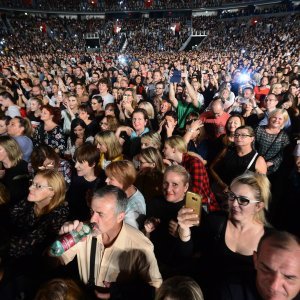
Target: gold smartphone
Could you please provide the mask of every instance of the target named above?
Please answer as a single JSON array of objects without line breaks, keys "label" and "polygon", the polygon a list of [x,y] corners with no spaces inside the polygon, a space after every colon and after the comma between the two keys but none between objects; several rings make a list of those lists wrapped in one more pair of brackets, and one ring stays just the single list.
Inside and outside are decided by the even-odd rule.
[{"label": "gold smartphone", "polygon": [[190,208],[192,208],[195,214],[197,214],[199,218],[199,223],[200,225],[201,216],[202,200],[202,196],[198,194],[191,192],[188,191],[186,195],[186,200],[185,207]]}]

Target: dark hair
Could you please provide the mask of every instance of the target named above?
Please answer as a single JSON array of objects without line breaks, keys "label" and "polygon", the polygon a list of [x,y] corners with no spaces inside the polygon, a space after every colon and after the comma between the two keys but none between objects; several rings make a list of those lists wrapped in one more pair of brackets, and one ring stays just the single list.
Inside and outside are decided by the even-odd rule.
[{"label": "dark hair", "polygon": [[61,112],[60,108],[51,106],[52,105],[47,104],[42,106],[42,109],[46,109],[53,117],[53,119],[52,119],[54,123],[58,125],[59,123],[60,125],[61,117]]},{"label": "dark hair", "polygon": [[9,92],[5,91],[3,92],[1,92],[0,95],[1,96],[5,99],[8,99],[15,104],[16,104],[16,100],[14,98]]},{"label": "dark hair", "polygon": [[164,114],[164,118],[165,120],[166,116],[170,116],[171,117],[175,120],[178,121],[178,116],[176,112],[174,111],[168,111]]},{"label": "dark hair", "polygon": [[94,166],[92,165],[97,166],[98,163],[100,158],[100,155],[96,145],[95,145],[88,142],[85,143],[76,149],[74,156],[76,160],[77,161],[81,163],[85,161],[87,161],[89,166],[91,167]]},{"label": "dark hair", "polygon": [[104,101],[102,97],[99,95],[94,95],[91,100],[95,99],[100,105],[100,103],[103,104],[103,100]]},{"label": "dark hair", "polygon": [[23,127],[24,129],[24,130],[23,134],[27,136],[27,137],[31,137],[32,133],[32,128],[30,120],[27,118],[23,118],[19,116],[16,116],[12,119],[14,119],[14,118],[19,120],[20,127]]},{"label": "dark hair", "polygon": [[128,201],[127,195],[126,194],[123,190],[118,187],[111,185],[107,185],[103,187],[94,191],[93,197],[92,199],[100,197],[101,198],[105,197],[107,195],[111,194],[115,196],[116,198],[116,214],[123,212],[125,212],[127,207]]},{"label": "dark hair", "polygon": [[146,128],[148,125],[149,127],[149,117],[145,109],[141,108],[136,108],[132,113],[132,117],[133,119],[133,115],[136,113],[140,113],[143,114],[145,120],[147,120]]},{"label": "dark hair", "polygon": [[85,112],[89,115],[89,119],[92,120],[93,120],[94,116],[94,115],[93,111],[91,107],[85,103],[81,104],[78,108],[78,110],[80,110]]},{"label": "dark hair", "polygon": [[43,144],[34,148],[31,154],[31,164],[34,171],[36,173],[43,164],[46,158],[47,158],[54,161],[54,168],[57,169],[59,164],[59,156],[52,147],[51,147],[47,145]]},{"label": "dark hair", "polygon": [[12,118],[9,116],[0,116],[0,121],[5,121],[6,127],[9,123],[9,122]]},{"label": "dark hair", "polygon": [[87,137],[86,134],[86,128],[87,126],[84,121],[79,118],[75,118],[71,123],[71,129],[70,134],[71,144],[74,145],[77,137],[76,136],[74,132],[74,130],[77,126],[81,126],[85,131],[84,132],[84,137],[83,141],[85,141]]},{"label": "dark hair", "polygon": [[287,250],[291,244],[291,243],[295,242],[299,247],[300,245],[300,238],[297,236],[286,231],[281,231],[274,229],[270,229],[266,231],[265,231],[264,235],[261,238],[258,244],[257,251],[257,255],[259,255],[263,245],[266,241],[270,241],[270,246],[274,248]]}]

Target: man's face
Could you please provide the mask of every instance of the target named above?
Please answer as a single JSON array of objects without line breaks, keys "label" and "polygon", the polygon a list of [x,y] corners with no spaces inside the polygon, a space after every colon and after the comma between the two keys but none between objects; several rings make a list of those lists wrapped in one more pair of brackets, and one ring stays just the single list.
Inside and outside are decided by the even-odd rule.
[{"label": "man's face", "polygon": [[295,242],[289,246],[289,249],[278,249],[270,246],[270,242],[266,241],[263,244],[259,254],[254,253],[254,261],[257,272],[256,285],[259,293],[264,300],[290,300],[298,295],[300,288],[300,248]]},{"label": "man's face", "polygon": [[160,72],[154,72],[153,76],[153,80],[156,82],[158,82],[162,80],[162,78]]},{"label": "man's face", "polygon": [[107,84],[103,83],[100,83],[99,85],[99,89],[100,93],[106,93],[108,91],[108,87]]},{"label": "man's face", "polygon": [[252,93],[250,89],[245,89],[244,92],[244,98],[246,99],[250,99],[252,97]]},{"label": "man's face", "polygon": [[93,73],[92,76],[92,80],[90,80],[94,83],[96,83],[99,79],[99,75],[97,73]]},{"label": "man's face", "polygon": [[265,100],[265,105],[266,109],[271,110],[275,109],[277,104],[278,104],[278,102],[275,96],[273,95],[269,95]]},{"label": "man's face", "polygon": [[103,197],[93,197],[91,204],[91,212],[92,210],[91,222],[96,223],[94,230],[95,234],[101,234],[111,232],[116,230],[120,227],[125,215],[124,213],[116,213],[116,199],[115,195],[111,194],[107,194]]},{"label": "man's face", "polygon": [[163,85],[161,84],[156,84],[155,93],[158,97],[159,96],[163,95],[164,89]]}]

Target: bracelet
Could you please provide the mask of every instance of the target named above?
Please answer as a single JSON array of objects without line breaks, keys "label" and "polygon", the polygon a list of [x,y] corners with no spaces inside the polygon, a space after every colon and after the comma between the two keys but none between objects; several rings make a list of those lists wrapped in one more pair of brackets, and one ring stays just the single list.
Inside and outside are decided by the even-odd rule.
[{"label": "bracelet", "polygon": [[254,107],[252,108],[255,109],[258,107],[256,106]]}]

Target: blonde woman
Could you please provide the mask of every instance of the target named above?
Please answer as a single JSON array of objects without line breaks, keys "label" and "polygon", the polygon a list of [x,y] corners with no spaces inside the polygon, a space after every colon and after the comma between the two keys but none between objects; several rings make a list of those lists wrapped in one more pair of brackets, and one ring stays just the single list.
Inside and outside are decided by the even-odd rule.
[{"label": "blonde woman", "polygon": [[66,188],[64,178],[59,172],[52,170],[44,170],[38,172],[33,179],[29,188],[29,193],[27,199],[23,199],[11,209],[10,216],[12,224],[11,229],[11,238],[10,243],[9,256],[15,259],[26,257],[38,264],[39,258],[50,244],[54,241],[58,234],[59,230],[63,223],[67,221],[69,210],[65,198]]},{"label": "blonde woman", "polygon": [[[268,208],[270,196],[270,182],[266,176],[250,172],[241,175],[233,180],[226,195],[229,205],[229,209],[228,213],[213,213],[200,221],[191,208],[181,208],[178,214],[178,222],[179,226],[178,231],[182,243],[178,245],[177,251],[188,250],[192,256],[193,250],[193,245],[198,244],[202,253],[202,266],[201,275],[206,274],[202,278],[204,286],[207,286],[209,292],[213,292],[220,286],[222,281],[230,276],[239,282],[247,282],[254,275],[253,254],[257,247],[260,239],[267,230],[265,212]],[[200,227],[193,227],[200,224]]]},{"label": "blonde woman", "polygon": [[0,182],[3,183],[10,194],[10,200],[11,204],[17,203],[22,199],[26,197],[28,186],[29,174],[28,176],[27,162],[23,158],[23,154],[20,147],[16,141],[12,137],[6,136],[1,136],[0,139]]},{"label": "blonde woman", "polygon": [[111,162],[116,161],[123,160],[122,147],[118,140],[113,131],[103,131],[105,132],[97,133],[95,137],[94,142],[98,149],[100,153],[100,157],[99,166],[104,170]]},{"label": "blonde woman", "polygon": [[138,175],[135,184],[136,186],[141,192],[145,197],[146,203],[151,201],[155,197],[162,195],[162,189],[163,175],[165,168],[161,154],[159,150],[152,147],[147,147],[149,148],[142,149],[140,154],[137,157],[139,169]]}]

